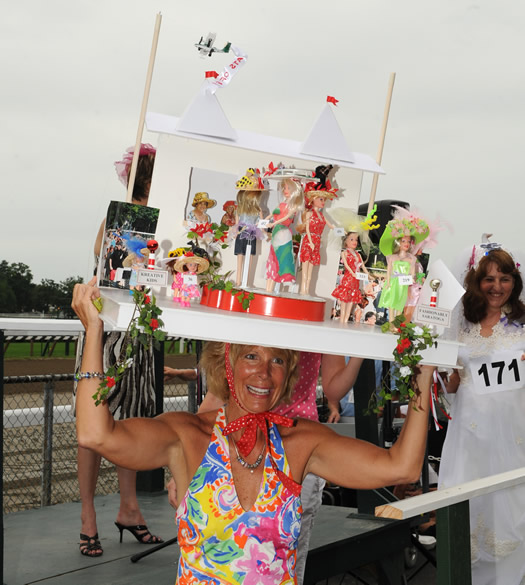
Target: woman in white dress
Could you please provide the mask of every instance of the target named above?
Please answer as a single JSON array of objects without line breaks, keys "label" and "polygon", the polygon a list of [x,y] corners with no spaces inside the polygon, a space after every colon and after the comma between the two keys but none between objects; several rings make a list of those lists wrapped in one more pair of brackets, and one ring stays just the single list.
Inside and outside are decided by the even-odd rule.
[{"label": "woman in white dress", "polygon": [[[524,327],[525,305],[520,299],[524,284],[518,267],[510,254],[490,244],[474,248],[465,281],[466,293],[463,298],[463,318],[460,326],[459,341],[465,344],[459,351],[459,363],[464,369],[454,371],[448,382],[447,391],[456,394],[452,404],[451,417],[442,454],[439,476],[440,489],[525,466],[525,331]],[[525,484],[470,500],[472,585],[519,585],[525,583]]]}]

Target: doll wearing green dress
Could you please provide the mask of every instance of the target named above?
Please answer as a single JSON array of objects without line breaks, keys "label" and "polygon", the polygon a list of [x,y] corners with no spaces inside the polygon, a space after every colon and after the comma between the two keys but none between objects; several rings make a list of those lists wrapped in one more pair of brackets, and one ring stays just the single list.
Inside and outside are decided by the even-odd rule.
[{"label": "doll wearing green dress", "polygon": [[403,219],[396,217],[388,223],[382,236],[379,245],[380,250],[387,257],[387,274],[386,281],[377,307],[388,309],[390,322],[403,312],[407,302],[409,287],[415,280],[417,261],[416,256],[412,253],[413,245],[422,242],[429,234],[428,224],[423,220],[415,216],[411,215]]}]

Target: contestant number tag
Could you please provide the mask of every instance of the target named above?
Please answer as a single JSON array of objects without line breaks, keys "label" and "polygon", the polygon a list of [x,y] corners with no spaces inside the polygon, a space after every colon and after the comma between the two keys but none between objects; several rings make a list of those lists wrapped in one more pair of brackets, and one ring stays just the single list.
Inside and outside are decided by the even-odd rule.
[{"label": "contestant number tag", "polygon": [[482,358],[470,361],[470,371],[474,384],[475,389],[478,394],[484,394],[508,390],[512,390],[524,388],[525,384],[525,361],[521,361],[522,352],[507,352],[501,352],[494,354],[490,358]]},{"label": "contestant number tag", "polygon": [[397,277],[399,280],[399,284],[408,286],[413,284],[413,279],[411,275],[400,275]]},{"label": "contestant number tag", "polygon": [[360,281],[368,282],[368,276],[366,273],[362,272],[356,272],[356,279]]},{"label": "contestant number tag", "polygon": [[184,285],[189,286],[198,284],[197,275],[191,274],[183,274],[183,279]]},{"label": "contestant number tag", "polygon": [[261,229],[267,228],[269,224],[269,220],[267,219],[259,219],[257,224],[257,228],[258,227]]}]

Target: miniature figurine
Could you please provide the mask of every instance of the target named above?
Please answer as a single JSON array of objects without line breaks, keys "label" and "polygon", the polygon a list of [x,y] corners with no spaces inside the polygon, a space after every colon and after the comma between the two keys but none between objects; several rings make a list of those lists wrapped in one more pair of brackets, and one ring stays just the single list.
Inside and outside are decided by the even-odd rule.
[{"label": "miniature figurine", "polygon": [[323,212],[327,197],[330,200],[337,196],[334,190],[327,190],[325,184],[325,190],[319,190],[319,185],[313,182],[308,182],[305,187],[305,206],[308,210],[303,220],[304,226],[304,231],[299,258],[302,264],[302,272],[300,294],[307,295],[310,285],[313,267],[320,264],[320,247],[322,234],[326,225],[332,230],[335,226],[326,219]]},{"label": "miniature figurine", "polygon": [[250,257],[249,263],[247,267],[246,274],[249,269],[252,257],[256,254],[256,239],[264,239],[264,234],[257,225],[262,216],[260,204],[261,193],[268,189],[261,177],[259,169],[249,168],[246,173],[236,184],[238,191],[237,200],[236,224],[232,230],[232,235],[235,239],[234,253],[237,257],[236,286],[246,286],[246,278],[243,278],[245,257],[247,253]]},{"label": "miniature figurine", "polygon": [[284,199],[279,205],[266,219],[273,218],[268,227],[272,228],[271,244],[270,251],[266,267],[267,283],[266,288],[267,292],[272,292],[276,282],[295,282],[295,265],[293,251],[292,233],[290,227],[293,222],[295,214],[303,202],[303,191],[301,183],[291,178],[284,178],[278,185]]},{"label": "miniature figurine", "polygon": [[204,192],[199,192],[195,194],[192,204],[194,209],[188,213],[187,221],[192,221],[198,224],[211,223],[211,217],[205,212],[216,205],[216,201],[208,197],[208,193]]},{"label": "miniature figurine", "polygon": [[236,213],[237,205],[234,200],[229,200],[224,203],[223,207],[223,211],[225,211],[224,215],[222,216],[221,223],[229,227],[233,227],[236,223]]},{"label": "miniature figurine", "polygon": [[189,251],[175,261],[173,268],[175,273],[172,285],[173,295],[173,300],[180,303],[180,307],[189,307],[192,299],[200,299],[201,295],[200,288],[198,282],[197,275],[208,269],[209,265],[209,260],[201,256],[196,255],[193,251]]},{"label": "miniature figurine", "polygon": [[409,286],[415,282],[416,266],[416,257],[412,252],[413,245],[422,242],[429,234],[429,228],[425,221],[415,216],[411,216],[411,219],[405,218],[395,218],[388,222],[379,243],[380,250],[387,257],[387,273],[386,282],[381,294],[378,305],[379,308],[388,308],[390,323],[403,311],[407,302]]},{"label": "miniature figurine", "polygon": [[343,242],[344,249],[341,253],[341,260],[345,268],[342,280],[332,293],[333,297],[340,300],[341,304],[341,314],[340,321],[345,324],[351,317],[355,304],[362,302],[362,295],[360,290],[359,281],[356,274],[361,271],[368,275],[368,273],[361,256],[357,250],[359,243],[359,234],[356,230],[346,233]]},{"label": "miniature figurine", "polygon": [[[342,280],[332,293],[333,296],[341,301],[341,322],[346,323],[351,316],[356,304],[362,302],[362,296],[359,285],[359,280],[368,281],[368,272],[365,266],[371,247],[369,232],[380,227],[372,223],[378,219],[375,214],[376,206],[374,206],[365,218],[346,208],[335,208],[331,213],[332,218],[345,228],[346,234],[343,240],[343,250],[341,254],[341,260],[345,268]],[[357,251],[359,243],[365,256],[365,262]],[[364,277],[358,278],[358,274],[364,274]]]},{"label": "miniature figurine", "polygon": [[415,275],[414,282],[409,285],[406,303],[403,312],[407,321],[411,321],[416,307],[419,301],[426,275],[425,274],[422,266],[418,259],[418,255],[422,254],[422,249],[413,250],[413,254],[415,257]]}]

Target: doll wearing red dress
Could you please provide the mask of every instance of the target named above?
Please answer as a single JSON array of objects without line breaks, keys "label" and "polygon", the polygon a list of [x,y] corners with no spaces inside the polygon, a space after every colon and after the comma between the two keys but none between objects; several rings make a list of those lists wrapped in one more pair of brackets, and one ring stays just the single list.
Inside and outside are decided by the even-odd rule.
[{"label": "doll wearing red dress", "polygon": [[305,235],[303,237],[299,258],[302,264],[302,277],[301,281],[300,294],[307,295],[310,285],[313,269],[313,267],[319,265],[321,261],[320,253],[322,233],[327,225],[332,230],[335,226],[327,220],[323,214],[323,210],[327,199],[332,199],[336,196],[336,190],[331,188],[329,181],[323,183],[317,184],[313,182],[307,183],[305,190],[305,198],[307,209],[304,226]]},{"label": "doll wearing red dress", "polygon": [[346,268],[341,282],[332,293],[333,297],[341,301],[341,322],[347,322],[351,316],[354,305],[362,301],[362,296],[359,285],[359,281],[356,275],[361,270],[367,274],[368,272],[359,253],[356,251],[359,241],[359,235],[355,232],[350,232],[345,238],[344,242],[345,248],[341,254],[341,260]]}]

